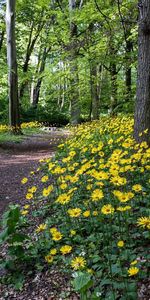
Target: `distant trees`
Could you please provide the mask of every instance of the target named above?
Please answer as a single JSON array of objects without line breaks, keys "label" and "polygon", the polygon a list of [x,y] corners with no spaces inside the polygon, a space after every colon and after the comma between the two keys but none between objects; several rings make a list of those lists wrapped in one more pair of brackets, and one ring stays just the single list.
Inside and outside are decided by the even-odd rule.
[{"label": "distant trees", "polygon": [[[136,82],[137,32],[136,28],[137,22],[137,0],[130,1],[126,0],[122,1],[106,1],[96,0],[92,1],[72,0],[53,1],[45,0],[39,1],[33,0],[31,5],[29,0],[24,0],[20,1],[16,1],[16,37],[14,36],[12,42],[14,48],[16,38],[18,69],[19,79],[17,84],[17,63],[12,72],[16,79],[15,87],[19,86],[19,98],[21,114],[22,118],[30,112],[32,119],[32,113],[35,118],[39,112],[43,111],[43,117],[48,113],[53,116],[57,113],[65,116],[68,121],[68,115],[71,123],[76,124],[82,119],[98,119],[101,113],[111,112],[116,114],[121,111],[128,112],[133,112],[134,101],[133,96],[135,92]],[[5,26],[0,23],[0,74],[1,80],[0,101],[0,106],[7,108],[6,77],[7,70],[6,61],[6,43]],[[3,115],[6,116],[7,110],[6,108],[4,114],[0,114],[0,121]],[[4,9],[5,3],[0,10],[0,17]],[[18,89],[14,91],[18,94]],[[12,70],[12,66],[8,69]]]},{"label": "distant trees", "polygon": [[[138,3],[139,12],[138,35],[138,68],[137,89],[135,109],[135,116],[134,135],[137,141],[147,140],[150,144],[150,0],[139,0]],[[148,134],[139,135],[148,128]]]},{"label": "distant trees", "polygon": [[13,130],[13,131],[17,132],[19,127],[19,110],[18,89],[18,77],[17,66],[16,49],[15,28],[15,10],[16,0],[7,0],[6,7],[6,19],[7,39],[7,52],[8,70],[8,74],[9,94],[9,123]]},{"label": "distant trees", "polygon": [[69,0],[69,4],[70,22],[70,43],[71,41],[70,50],[70,55],[69,53],[70,59],[70,78],[71,92],[70,96],[71,106],[71,123],[74,125],[79,123],[80,117],[79,98],[79,85],[78,66],[77,55],[78,53],[77,42],[78,28],[76,23],[73,19],[74,11],[75,11],[77,7],[76,4],[76,0]]}]

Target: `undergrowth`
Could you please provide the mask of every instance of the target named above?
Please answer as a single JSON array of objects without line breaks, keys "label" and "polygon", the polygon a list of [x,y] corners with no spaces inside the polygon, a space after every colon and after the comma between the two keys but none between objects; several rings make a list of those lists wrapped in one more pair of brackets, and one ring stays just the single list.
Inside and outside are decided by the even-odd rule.
[{"label": "undergrowth", "polygon": [[[80,293],[82,299],[118,299],[122,300],[133,299],[138,299],[138,284],[148,277],[149,261],[150,256],[148,252],[150,223],[149,210],[150,178],[149,174],[150,166],[150,150],[145,141],[137,145],[132,137],[133,129],[133,120],[129,117],[121,117],[111,118],[103,117],[100,121],[84,124],[73,129],[73,137],[59,146],[55,157],[40,161],[39,175],[41,171],[41,180],[45,187],[41,190],[34,183],[35,172],[31,172],[34,184],[27,190],[26,199],[27,203],[20,211],[20,216],[12,231],[17,234],[21,233],[21,227],[20,220],[33,228],[33,232],[28,237],[22,238],[16,236],[19,240],[12,239],[12,235],[6,233],[2,238],[9,243],[10,249],[14,247],[15,251],[11,254],[11,262],[16,265],[23,263],[45,264],[50,268],[60,267],[63,272],[70,274],[72,278],[72,284],[75,290]],[[29,212],[36,218],[44,220],[35,229],[30,222]],[[21,183],[25,188],[28,178],[23,178]],[[34,203],[39,203],[39,211],[34,210]],[[3,229],[7,230],[8,224],[5,224]],[[146,135],[147,131],[140,134]],[[22,252],[17,252],[20,248]]]}]

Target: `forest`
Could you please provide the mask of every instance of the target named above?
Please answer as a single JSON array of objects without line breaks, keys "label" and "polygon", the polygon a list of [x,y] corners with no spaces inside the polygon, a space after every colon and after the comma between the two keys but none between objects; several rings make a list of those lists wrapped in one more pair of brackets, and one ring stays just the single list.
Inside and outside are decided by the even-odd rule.
[{"label": "forest", "polygon": [[[57,123],[67,124],[70,120],[72,124],[88,120],[93,120],[98,119],[101,114],[133,113],[135,97],[137,65],[137,16],[138,14],[136,1],[69,1],[48,1],[35,0],[31,5],[30,1],[16,1],[16,41],[18,72],[18,91],[20,115],[21,121],[28,121],[32,120],[47,121],[52,124]],[[5,31],[5,1],[1,1],[0,15],[1,19],[0,30],[0,47],[1,81],[0,104],[1,109],[0,118],[0,122],[6,122],[8,117],[7,62],[7,45]]]},{"label": "forest", "polygon": [[149,247],[150,213],[149,201],[150,189],[150,65],[150,0],[32,0],[0,0],[0,171],[2,175],[0,181],[0,212],[2,216],[0,226],[0,275],[0,299],[35,300],[149,300]]}]

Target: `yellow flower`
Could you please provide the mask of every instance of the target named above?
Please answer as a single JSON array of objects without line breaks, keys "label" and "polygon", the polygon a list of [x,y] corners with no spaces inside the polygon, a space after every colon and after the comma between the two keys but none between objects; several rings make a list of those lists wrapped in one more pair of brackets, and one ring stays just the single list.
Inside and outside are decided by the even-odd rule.
[{"label": "yellow flower", "polygon": [[121,202],[126,202],[133,198],[134,196],[135,195],[131,192],[125,193],[115,190],[114,189],[113,193],[119,200]]},{"label": "yellow flower", "polygon": [[71,267],[75,270],[81,269],[85,267],[86,263],[85,259],[83,257],[79,256],[77,257],[75,257],[71,262]]},{"label": "yellow flower", "polygon": [[71,252],[72,248],[72,247],[68,245],[65,245],[60,248],[60,252],[64,255],[69,254]]},{"label": "yellow flower", "polygon": [[74,151],[70,151],[69,154],[70,157],[74,157],[76,154],[76,152]]},{"label": "yellow flower", "polygon": [[48,181],[49,177],[46,175],[41,178],[41,182],[42,182],[44,183]]},{"label": "yellow flower", "polygon": [[26,199],[29,200],[33,198],[33,194],[31,193],[27,193],[26,195]]},{"label": "yellow flower", "polygon": [[87,190],[91,190],[91,189],[93,185],[92,184],[88,184],[86,188]]},{"label": "yellow flower", "polygon": [[111,139],[108,141],[108,145],[111,145],[113,143],[113,139]]},{"label": "yellow flower", "polygon": [[118,176],[114,176],[116,177],[112,177],[110,181],[112,183],[115,185],[119,186],[124,185],[128,182],[127,181],[126,178]]},{"label": "yellow flower", "polygon": [[48,164],[48,169],[49,171],[56,165],[54,164],[53,164],[52,162]]},{"label": "yellow flower", "polygon": [[57,250],[58,249],[54,248],[50,250],[50,255],[56,255],[57,251]]},{"label": "yellow flower", "polygon": [[41,224],[37,227],[36,231],[37,233],[41,232],[45,230],[47,226],[46,224]]},{"label": "yellow flower", "polygon": [[93,202],[101,200],[104,196],[103,191],[99,189],[95,189],[92,194],[92,196],[91,194],[92,200]]},{"label": "yellow flower", "polygon": [[42,193],[44,197],[50,196],[49,195],[53,190],[53,185],[50,185],[46,188],[44,188]]},{"label": "yellow flower", "polygon": [[150,229],[150,217],[140,217],[142,218],[138,218],[137,225],[143,227],[143,228],[147,228]]},{"label": "yellow flower", "polygon": [[57,202],[63,205],[69,202],[71,197],[71,196],[66,194],[66,193],[59,195],[57,199],[56,198],[56,202]]},{"label": "yellow flower", "polygon": [[93,216],[97,216],[98,215],[98,211],[94,210],[96,211],[93,211],[92,215],[93,213]]},{"label": "yellow flower", "polygon": [[66,189],[67,188],[67,184],[66,183],[62,183],[60,186],[61,189]]},{"label": "yellow flower", "polygon": [[96,185],[101,187],[104,186],[104,183],[100,181],[101,182],[96,182]]},{"label": "yellow flower", "polygon": [[63,236],[59,231],[57,231],[53,233],[52,236],[52,240],[57,241],[61,240]]},{"label": "yellow flower", "polygon": [[128,270],[128,272],[129,276],[133,276],[137,274],[139,272],[139,268],[135,267],[130,267]]},{"label": "yellow flower", "polygon": [[88,210],[84,212],[83,215],[85,217],[89,217],[90,215],[90,211]]},{"label": "yellow flower", "polygon": [[29,211],[27,210],[22,210],[21,213],[21,215],[27,215]]},{"label": "yellow flower", "polygon": [[34,186],[28,189],[29,194],[30,193],[35,193],[37,190],[37,188],[38,187]]},{"label": "yellow flower", "polygon": [[46,262],[50,263],[53,262],[54,257],[51,255],[46,255],[45,258]]},{"label": "yellow flower", "polygon": [[76,231],[74,230],[70,230],[70,235],[72,236],[76,235]]},{"label": "yellow flower", "polygon": [[106,204],[108,205],[104,205],[101,209],[101,211],[102,213],[107,215],[108,214],[113,214],[114,213],[114,209],[111,204]]},{"label": "yellow flower", "polygon": [[115,209],[121,212],[125,212],[123,211],[129,210],[133,207],[129,206],[125,206],[123,207],[124,206],[120,206]]},{"label": "yellow flower", "polygon": [[22,184],[24,184],[28,182],[28,178],[24,177],[21,181]]},{"label": "yellow flower", "polygon": [[118,240],[117,246],[119,247],[123,247],[124,245],[124,241],[120,240],[119,242]]},{"label": "yellow flower", "polygon": [[133,185],[132,190],[134,190],[136,192],[142,191],[142,186],[139,184],[135,184],[137,185]]},{"label": "yellow flower", "polygon": [[68,167],[68,171],[72,172],[73,170],[74,172],[74,168],[75,167],[72,166]]},{"label": "yellow flower", "polygon": [[24,209],[28,209],[30,206],[31,205],[24,205]]},{"label": "yellow flower", "polygon": [[136,260],[135,260],[131,262],[130,265],[135,265],[139,262]]},{"label": "yellow flower", "polygon": [[142,132],[146,133],[145,134],[148,132],[148,128]]},{"label": "yellow flower", "polygon": [[79,208],[75,208],[73,209],[69,209],[68,211],[68,215],[69,213],[70,217],[74,217],[72,218],[76,217],[75,218],[80,216],[81,214],[81,209]]},{"label": "yellow flower", "polygon": [[58,231],[56,227],[52,227],[51,229],[50,227],[50,233],[52,234]]},{"label": "yellow flower", "polygon": [[87,269],[87,272],[92,275],[94,274],[94,270],[92,269]]}]

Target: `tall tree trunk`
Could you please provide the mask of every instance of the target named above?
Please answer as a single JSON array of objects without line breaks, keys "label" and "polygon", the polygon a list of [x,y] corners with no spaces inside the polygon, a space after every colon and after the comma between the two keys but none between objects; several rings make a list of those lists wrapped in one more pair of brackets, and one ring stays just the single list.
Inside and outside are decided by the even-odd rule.
[{"label": "tall tree trunk", "polygon": [[5,31],[3,29],[2,32],[0,34],[0,51],[1,51],[3,44]]},{"label": "tall tree trunk", "polygon": [[[32,22],[32,24],[29,37],[26,53],[25,60],[23,66],[23,74],[26,74],[28,71],[29,63],[31,56],[32,53],[34,49],[35,44],[43,27],[43,23],[40,19],[39,21],[39,25],[37,29],[36,33],[34,37],[32,37],[33,35],[34,26],[34,22]],[[26,80],[21,84],[20,88],[19,95],[20,100],[24,96],[24,92],[26,87],[28,83],[28,80]],[[42,17],[43,11],[41,14],[41,19]]]},{"label": "tall tree trunk", "polygon": [[[133,45],[132,46],[132,41],[128,40],[126,42],[126,67],[125,74],[126,90],[126,100],[127,102],[131,100],[132,94],[132,76],[131,59],[131,53]],[[129,38],[130,34],[130,32],[128,35]]]},{"label": "tall tree trunk", "polygon": [[90,77],[91,93],[92,110],[92,119],[95,120],[99,119],[99,98],[97,86],[97,65],[96,67],[95,62],[91,61],[90,62]]},{"label": "tall tree trunk", "polygon": [[75,8],[76,10],[76,0],[69,0],[70,20],[70,37],[71,41],[70,60],[70,67],[71,77],[70,75],[71,81],[70,79],[71,87],[71,123],[74,125],[79,123],[80,119],[79,97],[79,81],[78,72],[77,53],[77,40],[76,42],[77,36],[77,26],[72,20],[72,13]]},{"label": "tall tree trunk", "polygon": [[110,109],[110,113],[113,114],[115,113],[115,109],[117,106],[117,70],[116,63],[112,62],[114,63],[111,63],[110,68],[111,85],[111,100]]},{"label": "tall tree trunk", "polygon": [[33,95],[33,102],[32,104],[34,108],[37,108],[38,102],[39,100],[40,90],[42,82],[42,76],[41,76],[45,68],[46,59],[48,52],[51,49],[47,49],[45,46],[43,53],[43,55],[41,61],[39,72],[39,77],[37,81],[35,88],[34,86]]},{"label": "tall tree trunk", "polygon": [[18,131],[19,123],[19,111],[18,90],[18,81],[17,66],[16,51],[15,30],[15,10],[16,0],[7,0],[6,15],[6,19],[7,39],[7,53],[8,69],[8,74],[9,94],[9,120],[10,126],[14,129],[14,133]]},{"label": "tall tree trunk", "polygon": [[[138,143],[139,141],[145,140],[150,143],[150,0],[139,0],[138,4],[139,10],[139,15],[138,38],[138,70],[137,85],[137,89],[135,109],[135,113],[134,136]],[[142,132],[148,128],[148,135],[144,134],[141,136],[138,135]]]}]

